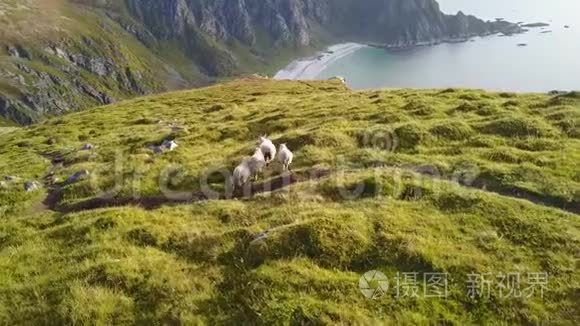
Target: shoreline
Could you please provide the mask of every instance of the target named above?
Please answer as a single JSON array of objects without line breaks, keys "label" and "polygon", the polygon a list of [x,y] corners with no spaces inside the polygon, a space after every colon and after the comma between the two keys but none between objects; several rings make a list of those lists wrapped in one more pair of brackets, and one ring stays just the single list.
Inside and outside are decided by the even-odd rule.
[{"label": "shoreline", "polygon": [[361,49],[372,47],[394,52],[401,51],[406,51],[418,48],[437,45],[447,43],[464,43],[476,39],[474,38],[491,36],[496,34],[492,34],[466,36],[462,38],[453,38],[414,43],[406,45],[400,44],[355,43],[353,42],[336,44],[328,47],[314,55],[309,57],[295,59],[285,67],[277,72],[273,78],[279,80],[312,80],[317,79],[317,76],[329,66],[336,61]]},{"label": "shoreline", "polygon": [[[521,27],[525,23],[521,22],[517,24],[520,29],[511,33],[501,32],[492,32],[479,34],[465,35],[461,37],[451,38],[443,38],[420,42],[408,43],[403,42],[399,43],[381,44],[377,43],[358,43],[352,42],[335,44],[326,48],[309,57],[297,58],[281,69],[273,76],[274,79],[283,80],[317,80],[321,73],[335,62],[364,48],[376,48],[391,52],[402,52],[424,47],[429,47],[444,44],[454,44],[471,42],[475,42],[477,39],[495,36],[511,36],[528,33],[530,30]],[[530,25],[541,24],[539,23],[532,23]],[[540,23],[549,25],[547,23]]]},{"label": "shoreline", "polygon": [[496,35],[505,36],[511,36],[515,34],[524,34],[530,30],[523,29],[516,33],[508,34],[498,32],[494,32],[477,35],[468,35],[456,38],[449,38],[406,44],[398,44],[356,43],[352,42],[346,43],[341,43],[330,46],[314,55],[309,57],[295,59],[273,76],[274,79],[283,80],[316,80],[318,75],[334,62],[363,48],[372,47],[394,52],[411,50],[417,48],[447,44],[466,43],[474,40],[478,38],[483,38]]},{"label": "shoreline", "polygon": [[278,71],[273,78],[278,79],[294,80],[298,79],[307,80],[313,80],[325,69],[331,64],[340,59],[370,45],[355,43],[342,43],[328,47],[324,50],[320,51],[315,55],[310,57],[297,59],[293,61],[284,68]]}]

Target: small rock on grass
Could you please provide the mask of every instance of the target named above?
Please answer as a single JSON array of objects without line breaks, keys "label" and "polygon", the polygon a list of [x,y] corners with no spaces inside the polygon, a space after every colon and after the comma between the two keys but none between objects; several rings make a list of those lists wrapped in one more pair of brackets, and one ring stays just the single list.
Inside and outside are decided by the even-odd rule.
[{"label": "small rock on grass", "polygon": [[341,76],[335,76],[330,78],[327,80],[332,81],[339,81],[344,84],[346,84],[347,83],[345,78]]},{"label": "small rock on grass", "polygon": [[78,172],[77,172],[68,178],[66,182],[68,184],[76,183],[77,182],[87,178],[90,174],[91,173],[87,170],[83,170]]},{"label": "small rock on grass", "polygon": [[86,151],[95,149],[95,146],[89,143],[85,144],[84,144],[82,148],[82,150]]},{"label": "small rock on grass", "polygon": [[149,146],[149,149],[155,154],[159,154],[163,153],[163,148],[160,146],[153,145]]},{"label": "small rock on grass", "polygon": [[27,192],[33,192],[38,191],[41,187],[40,183],[36,181],[28,181],[24,183],[24,190]]},{"label": "small rock on grass", "polygon": [[260,241],[265,240],[268,238],[268,231],[264,231],[266,232],[262,232],[254,237],[250,244],[253,244]]},{"label": "small rock on grass", "polygon": [[169,151],[171,151],[175,150],[178,146],[178,144],[174,141],[173,140],[171,141],[165,140],[162,144],[162,145],[160,146]]},{"label": "small rock on grass", "polygon": [[159,146],[150,146],[150,149],[156,154],[161,154],[165,151],[173,151],[179,146],[174,140],[168,141],[170,140],[166,140]]}]

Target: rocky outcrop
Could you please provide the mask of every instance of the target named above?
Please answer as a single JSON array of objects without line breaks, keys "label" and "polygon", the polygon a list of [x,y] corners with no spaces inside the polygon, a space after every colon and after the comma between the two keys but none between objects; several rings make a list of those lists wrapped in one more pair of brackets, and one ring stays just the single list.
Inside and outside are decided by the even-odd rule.
[{"label": "rocky outcrop", "polygon": [[201,0],[128,0],[128,8],[133,15],[147,26],[150,31],[160,37],[174,37],[178,38],[187,37],[192,31],[198,31],[218,41],[230,41],[235,40],[247,45],[254,45],[260,33],[265,33],[272,42],[281,46],[291,41],[304,47],[311,43],[311,37],[310,18],[323,23],[326,19],[326,1],[302,0],[217,0],[213,1]]},{"label": "rocky outcrop", "polygon": [[9,120],[23,124],[30,124],[34,122],[38,117],[37,113],[27,108],[23,104],[16,100],[0,95],[0,116],[1,116]]},{"label": "rocky outcrop", "polygon": [[9,56],[5,64],[0,66],[0,115],[21,124],[31,124],[46,115],[56,115],[85,108],[113,103],[119,98],[144,94],[163,89],[155,87],[154,76],[136,68],[129,62],[131,58],[122,53],[120,47],[84,37],[80,40],[70,40],[50,41],[35,47],[15,45],[7,45]]},{"label": "rocky outcrop", "polygon": [[126,0],[127,7],[135,17],[147,26],[154,27],[149,30],[159,38],[168,39],[176,36],[180,36],[184,35],[195,26],[195,19],[192,12],[187,4],[186,0]]},{"label": "rocky outcrop", "polygon": [[485,22],[473,16],[467,15],[461,12],[455,15],[447,15],[442,13],[437,2],[432,0],[368,0],[364,1],[344,0],[348,4],[339,12],[335,7],[330,28],[344,38],[354,41],[365,41],[375,44],[381,44],[387,47],[396,48],[401,48],[463,39],[475,36],[480,36],[503,32],[515,33],[522,30],[518,25],[503,21],[499,22]]}]

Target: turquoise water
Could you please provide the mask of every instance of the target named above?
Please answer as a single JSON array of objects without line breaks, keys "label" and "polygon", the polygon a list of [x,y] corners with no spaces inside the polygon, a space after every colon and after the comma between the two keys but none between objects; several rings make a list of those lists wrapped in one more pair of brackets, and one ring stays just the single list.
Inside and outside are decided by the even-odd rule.
[{"label": "turquoise water", "polygon": [[[499,90],[543,92],[556,89],[561,90],[580,89],[580,0],[489,0],[485,1],[439,0],[442,10],[448,13],[455,13],[459,10],[486,19],[504,18],[514,22],[546,22],[552,25],[544,29],[532,28],[528,33],[511,37],[492,36],[483,38],[477,38],[470,42],[454,44],[444,44],[399,52],[388,52],[382,49],[366,48],[357,51],[335,62],[316,76],[322,79],[338,75],[346,77],[347,81],[352,88],[360,89],[392,87],[429,88],[461,87]],[[526,43],[527,47],[519,47],[518,43]]]}]

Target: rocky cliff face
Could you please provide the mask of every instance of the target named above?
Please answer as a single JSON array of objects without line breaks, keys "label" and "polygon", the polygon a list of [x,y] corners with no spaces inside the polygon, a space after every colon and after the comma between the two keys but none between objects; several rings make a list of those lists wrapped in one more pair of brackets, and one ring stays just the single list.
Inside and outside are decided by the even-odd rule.
[{"label": "rocky cliff face", "polygon": [[[355,41],[368,41],[393,46],[411,46],[418,43],[423,43],[495,33],[503,31],[517,31],[519,26],[505,22],[486,22],[460,12],[456,15],[446,15],[441,12],[438,3],[433,0],[255,0],[166,0],[162,1],[144,0],[128,0],[131,12],[160,37],[187,37],[192,30],[197,30],[219,41],[237,41],[249,46],[255,45],[259,35],[266,35],[273,46],[308,46],[318,37],[316,29],[321,27],[327,35]],[[167,26],[176,26],[168,31]]]},{"label": "rocky cliff face", "polygon": [[[353,41],[374,43],[390,47],[404,47],[501,32],[519,32],[519,26],[504,22],[485,22],[462,13],[453,16],[443,14],[435,0],[118,0],[69,0],[62,6],[40,11],[39,15],[52,15],[50,22],[58,25],[57,32],[25,37],[8,33],[0,39],[0,115],[24,124],[33,122],[41,117],[113,102],[118,99],[179,87],[208,83],[214,78],[261,70],[282,53],[308,47],[319,47],[332,42]],[[3,8],[3,13],[10,18],[10,7]],[[29,24],[40,18],[31,16]]]},{"label": "rocky cliff face", "polygon": [[[123,0],[130,17],[122,17],[137,21],[158,38],[163,39],[178,39],[191,36],[192,33],[201,33],[217,41],[238,41],[246,45],[254,45],[261,36],[265,36],[268,40],[283,46],[285,42],[294,42],[298,45],[305,46],[309,45],[311,40],[311,29],[309,24],[313,21],[324,22],[328,16],[329,0],[152,0]],[[77,3],[119,13],[119,7],[113,0],[71,0]]]},{"label": "rocky cliff face", "polygon": [[123,53],[123,47],[112,42],[98,43],[98,39],[84,38],[80,41],[71,39],[45,42],[41,47],[27,45],[16,52],[11,45],[6,46],[9,55],[0,61],[0,115],[22,124],[29,124],[46,115],[55,115],[88,107],[109,104],[119,99],[141,94],[146,94],[163,89],[163,84],[155,82],[156,73],[146,66],[137,62],[130,62],[130,53]]}]

